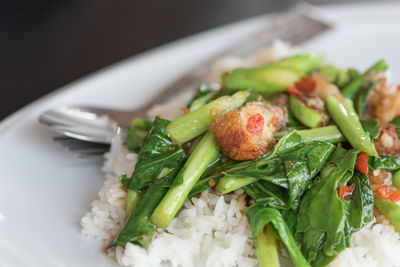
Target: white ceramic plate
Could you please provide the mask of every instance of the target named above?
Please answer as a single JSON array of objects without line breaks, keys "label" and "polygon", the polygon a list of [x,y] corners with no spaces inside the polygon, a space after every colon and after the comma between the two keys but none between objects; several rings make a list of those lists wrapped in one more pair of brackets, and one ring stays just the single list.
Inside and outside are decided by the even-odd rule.
[{"label": "white ceramic plate", "polygon": [[[67,86],[27,106],[0,123],[0,266],[115,266],[114,262],[107,258],[100,250],[102,244],[94,239],[80,235],[79,221],[83,214],[89,210],[91,201],[97,198],[97,194],[104,181],[100,170],[101,161],[78,159],[57,147],[50,141],[53,134],[47,129],[38,124],[37,119],[41,111],[63,104],[77,104],[81,103],[102,105],[123,108],[131,108],[139,105],[152,97],[163,84],[174,79],[206,57],[212,54],[231,42],[249,33],[262,22],[263,18],[255,18],[209,31],[163,46],[127,60]],[[382,57],[386,59],[392,70],[395,82],[399,82],[400,70],[400,5],[395,3],[382,5],[325,6],[323,13],[337,24],[335,30],[321,36],[304,46],[305,50],[326,52],[329,60],[341,66],[352,66],[363,69]]]}]

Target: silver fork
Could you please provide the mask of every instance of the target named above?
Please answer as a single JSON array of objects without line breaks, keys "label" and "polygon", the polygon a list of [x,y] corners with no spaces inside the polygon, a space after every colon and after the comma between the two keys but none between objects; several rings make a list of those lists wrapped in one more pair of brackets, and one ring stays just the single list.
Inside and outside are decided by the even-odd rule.
[{"label": "silver fork", "polygon": [[[132,118],[139,117],[145,118],[147,111],[154,105],[163,102],[171,96],[186,88],[195,88],[209,73],[209,69],[216,59],[231,55],[245,57],[250,55],[262,47],[269,45],[276,39],[280,39],[291,43],[297,45],[331,28],[329,24],[313,17],[314,10],[315,8],[307,4],[300,4],[289,11],[280,15],[271,22],[246,38],[220,53],[212,57],[171,84],[165,87],[155,98],[145,105],[140,108],[132,110],[125,110],[107,109],[98,107],[80,106],[68,106],[60,107],[45,111],[39,116],[39,121],[53,130],[65,136],[69,137],[69,139],[56,137],[54,141],[58,142],[72,150],[72,146],[76,154],[87,155],[96,155],[105,152],[102,149],[94,150],[99,152],[97,154],[91,150],[88,154],[86,141],[97,144],[102,144],[102,148],[107,149],[104,144],[109,145],[117,133],[125,133],[131,122]],[[85,142],[75,142],[70,139],[77,139]],[[79,144],[84,145],[81,151]]]}]

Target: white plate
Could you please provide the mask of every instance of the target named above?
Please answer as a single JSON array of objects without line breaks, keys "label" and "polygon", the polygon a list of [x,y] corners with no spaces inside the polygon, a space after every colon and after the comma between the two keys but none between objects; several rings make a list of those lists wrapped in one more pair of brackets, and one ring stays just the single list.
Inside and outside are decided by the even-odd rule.
[{"label": "white plate", "polygon": [[[127,60],[67,86],[31,104],[4,120],[0,125],[0,266],[115,266],[115,263],[100,252],[101,245],[98,241],[81,235],[79,221],[83,214],[89,210],[91,201],[97,198],[97,194],[104,181],[100,170],[101,162],[74,158],[56,146],[50,141],[52,133],[37,123],[37,119],[40,111],[63,104],[72,104],[85,103],[127,108],[138,106],[153,96],[162,85],[178,76],[188,69],[226,45],[250,32],[262,22],[262,18],[254,18],[203,33],[163,46]],[[386,59],[399,83],[400,69],[400,4],[375,5],[332,6],[324,8],[324,14],[337,24],[336,29],[316,39],[304,46],[305,50],[326,52],[329,60],[342,66],[352,66],[364,69],[381,57]]]}]

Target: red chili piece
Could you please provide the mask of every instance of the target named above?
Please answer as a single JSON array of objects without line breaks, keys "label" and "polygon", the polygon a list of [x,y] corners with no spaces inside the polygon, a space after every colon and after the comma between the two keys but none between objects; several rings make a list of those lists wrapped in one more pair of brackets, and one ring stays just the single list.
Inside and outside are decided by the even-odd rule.
[{"label": "red chili piece", "polygon": [[254,133],[258,135],[261,135],[263,130],[264,124],[264,117],[259,113],[257,113],[249,118],[246,128],[248,132]]},{"label": "red chili piece", "polygon": [[392,202],[396,202],[400,201],[400,190],[398,190],[394,192],[390,195],[389,200]]},{"label": "red chili piece", "polygon": [[340,186],[339,189],[339,197],[345,199],[345,200],[349,200],[354,188],[354,184],[349,185],[351,186]]},{"label": "red chili piece", "polygon": [[295,83],[295,87],[299,90],[303,92],[311,93],[315,91],[316,87],[316,84],[314,80],[310,77],[303,77],[301,80]]},{"label": "red chili piece", "polygon": [[377,190],[377,191],[382,198],[386,199],[390,198],[391,194],[392,194],[391,191],[390,187],[387,185],[384,185],[380,186]]},{"label": "red chili piece", "polygon": [[294,87],[287,87],[286,90],[289,94],[300,96],[304,94],[303,93]]},{"label": "red chili piece", "polygon": [[361,152],[360,154],[359,152],[356,162],[356,169],[362,173],[364,174],[368,174],[368,154],[364,153],[366,152]]}]

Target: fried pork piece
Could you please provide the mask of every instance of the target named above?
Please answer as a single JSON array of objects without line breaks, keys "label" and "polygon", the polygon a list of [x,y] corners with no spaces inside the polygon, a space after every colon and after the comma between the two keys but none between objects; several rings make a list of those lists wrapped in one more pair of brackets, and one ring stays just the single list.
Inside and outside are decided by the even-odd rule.
[{"label": "fried pork piece", "polygon": [[317,73],[312,73],[311,77],[315,83],[315,90],[314,92],[320,99],[325,100],[325,97],[329,95],[333,95],[339,99],[343,99],[343,97],[340,91],[337,86],[327,81],[321,74]]},{"label": "fried pork piece", "polygon": [[400,141],[398,136],[396,130],[395,126],[392,124],[381,124],[381,130],[378,138],[374,140],[374,144],[376,149],[379,154],[387,155],[396,156],[400,154]]},{"label": "fried pork piece", "polygon": [[285,127],[287,120],[287,111],[285,107],[262,103],[263,102],[250,102],[239,110],[232,110],[223,116],[218,117],[215,122],[210,125],[209,129],[215,136],[218,144],[225,155],[234,160],[250,160],[255,159],[264,154],[274,146],[275,142],[273,133]]},{"label": "fried pork piece", "polygon": [[400,115],[400,87],[391,86],[387,84],[387,81],[385,77],[381,77],[377,83],[370,93],[367,100],[367,111],[371,116],[380,120],[380,121],[387,122],[393,120],[395,116]]}]

